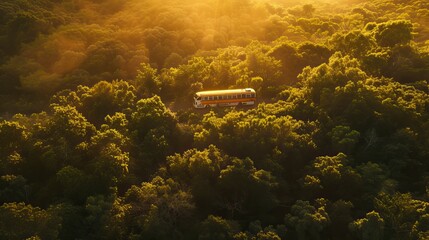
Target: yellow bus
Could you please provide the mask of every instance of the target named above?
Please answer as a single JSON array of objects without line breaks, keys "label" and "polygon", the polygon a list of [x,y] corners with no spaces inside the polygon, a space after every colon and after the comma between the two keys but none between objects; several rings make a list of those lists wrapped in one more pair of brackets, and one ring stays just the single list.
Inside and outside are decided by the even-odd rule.
[{"label": "yellow bus", "polygon": [[239,104],[246,105],[253,105],[256,101],[256,93],[254,89],[250,88],[245,88],[243,89],[234,89],[222,90],[202,91],[195,93],[194,98],[194,104],[193,104],[195,108],[204,108],[208,106],[214,107],[217,106],[235,106]]}]

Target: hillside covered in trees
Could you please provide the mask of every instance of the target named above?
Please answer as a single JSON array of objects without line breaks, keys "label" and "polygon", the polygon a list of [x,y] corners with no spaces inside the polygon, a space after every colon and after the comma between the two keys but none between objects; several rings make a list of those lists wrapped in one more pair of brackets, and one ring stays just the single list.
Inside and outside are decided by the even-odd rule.
[{"label": "hillside covered in trees", "polygon": [[[0,4],[0,239],[220,239],[248,240],[307,239],[429,239],[429,2],[424,0],[274,0],[3,0]],[[193,93],[204,90],[244,88],[253,87],[258,94],[258,105],[194,109],[192,103]]]}]

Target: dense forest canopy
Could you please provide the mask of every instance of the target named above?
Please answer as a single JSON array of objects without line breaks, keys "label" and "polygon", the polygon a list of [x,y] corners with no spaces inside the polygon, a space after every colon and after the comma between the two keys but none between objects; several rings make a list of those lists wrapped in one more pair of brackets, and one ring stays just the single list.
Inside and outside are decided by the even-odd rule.
[{"label": "dense forest canopy", "polygon": [[[127,0],[3,0],[0,4],[0,239],[271,239],[429,239],[429,2],[422,0],[301,0]],[[196,91],[253,87],[258,95],[257,105],[203,109],[192,108],[192,96]]]}]

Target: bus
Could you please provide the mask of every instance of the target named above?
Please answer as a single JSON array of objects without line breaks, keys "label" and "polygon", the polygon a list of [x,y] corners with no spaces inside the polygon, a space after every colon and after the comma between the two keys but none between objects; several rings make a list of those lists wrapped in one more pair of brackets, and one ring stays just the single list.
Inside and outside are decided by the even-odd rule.
[{"label": "bus", "polygon": [[234,89],[222,90],[202,91],[195,93],[194,98],[194,102],[193,104],[195,108],[204,108],[210,106],[210,107],[223,106],[236,106],[240,104],[243,105],[253,105],[256,101],[256,93],[254,89],[250,88],[245,88],[243,89]]}]

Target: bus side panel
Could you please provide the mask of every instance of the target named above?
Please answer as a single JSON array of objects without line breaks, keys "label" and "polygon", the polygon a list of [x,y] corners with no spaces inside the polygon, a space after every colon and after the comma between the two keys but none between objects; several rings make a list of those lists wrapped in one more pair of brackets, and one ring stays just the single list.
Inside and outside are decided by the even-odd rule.
[{"label": "bus side panel", "polygon": [[247,98],[243,99],[237,99],[219,100],[203,100],[202,99],[201,104],[207,105],[208,104],[214,104],[231,103],[239,103],[254,102],[252,103],[253,105],[256,100],[256,98]]}]

